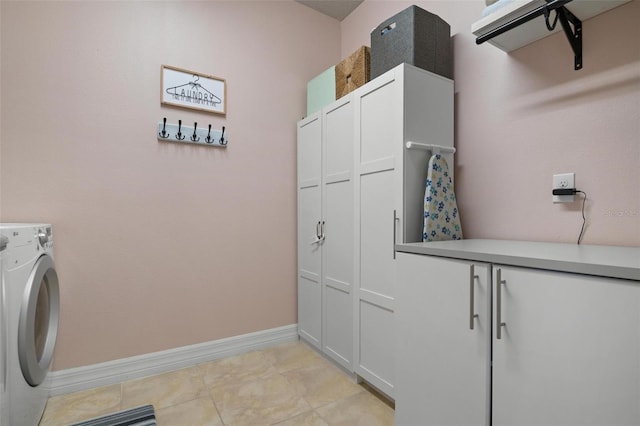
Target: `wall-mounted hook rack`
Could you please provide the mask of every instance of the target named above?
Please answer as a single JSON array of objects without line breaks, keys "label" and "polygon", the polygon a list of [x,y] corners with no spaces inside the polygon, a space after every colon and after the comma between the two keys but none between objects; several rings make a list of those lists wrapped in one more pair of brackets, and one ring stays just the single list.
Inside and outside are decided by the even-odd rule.
[{"label": "wall-mounted hook rack", "polygon": [[202,145],[209,146],[226,147],[228,143],[228,133],[225,133],[224,125],[221,130],[212,129],[212,125],[208,124],[208,129],[202,128],[198,128],[197,122],[194,122],[194,127],[182,126],[182,120],[178,120],[178,124],[167,124],[165,117],[162,122],[158,123],[157,128],[157,139],[160,141],[166,141]]}]

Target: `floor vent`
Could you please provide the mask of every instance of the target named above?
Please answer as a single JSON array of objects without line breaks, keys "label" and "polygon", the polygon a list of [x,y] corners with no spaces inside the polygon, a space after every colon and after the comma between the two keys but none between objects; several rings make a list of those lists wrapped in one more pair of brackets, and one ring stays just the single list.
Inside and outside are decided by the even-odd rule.
[{"label": "floor vent", "polygon": [[92,419],[71,425],[72,426],[153,426],[157,425],[154,410],[152,404],[143,406],[123,411]]}]

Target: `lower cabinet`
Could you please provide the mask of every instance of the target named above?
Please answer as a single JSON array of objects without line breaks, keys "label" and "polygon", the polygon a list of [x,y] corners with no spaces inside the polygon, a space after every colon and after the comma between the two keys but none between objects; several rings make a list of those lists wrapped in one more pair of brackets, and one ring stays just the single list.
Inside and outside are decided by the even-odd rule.
[{"label": "lower cabinet", "polygon": [[[494,332],[493,349],[493,426],[546,425],[640,425],[640,282],[626,280],[494,265],[494,311],[497,319],[500,306],[500,322],[505,324],[501,327],[500,340]],[[497,286],[501,287],[499,301]]]},{"label": "lower cabinet", "polygon": [[396,408],[395,419],[396,425],[414,426],[441,425],[479,425],[488,426],[490,422],[490,345],[491,323],[490,299],[491,293],[491,270],[490,265],[411,254],[397,253],[398,281],[396,303]]},{"label": "lower cabinet", "polygon": [[640,425],[640,283],[636,281],[482,263],[398,252],[398,283],[396,303],[397,337],[396,356],[396,425],[490,425],[499,426]]}]

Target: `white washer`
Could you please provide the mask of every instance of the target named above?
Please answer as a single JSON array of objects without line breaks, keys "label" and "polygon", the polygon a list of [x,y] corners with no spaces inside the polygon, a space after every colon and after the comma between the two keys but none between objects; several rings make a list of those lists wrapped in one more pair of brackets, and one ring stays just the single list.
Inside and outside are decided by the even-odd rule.
[{"label": "white washer", "polygon": [[53,241],[51,224],[29,224],[0,224],[0,259],[2,275],[0,297],[1,318],[0,337],[1,352],[0,361],[1,395],[0,426],[37,426],[45,409],[49,393],[44,383],[51,364],[57,335],[59,315],[59,286],[53,258]]}]

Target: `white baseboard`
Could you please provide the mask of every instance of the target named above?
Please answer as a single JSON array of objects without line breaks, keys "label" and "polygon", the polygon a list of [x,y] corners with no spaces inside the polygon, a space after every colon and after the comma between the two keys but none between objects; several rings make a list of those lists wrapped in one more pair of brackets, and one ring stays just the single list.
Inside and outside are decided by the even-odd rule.
[{"label": "white baseboard", "polygon": [[85,390],[92,388],[114,384],[147,376],[154,375],[184,368],[221,358],[261,349],[283,343],[298,340],[297,323],[285,326],[203,343],[106,362],[87,366],[50,372],[45,383],[52,396]]}]

